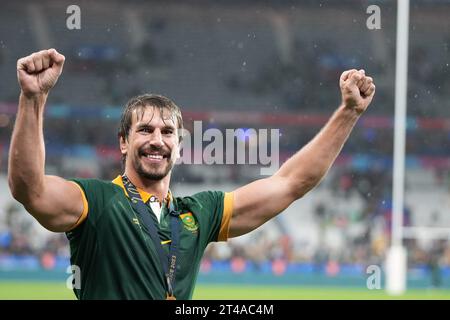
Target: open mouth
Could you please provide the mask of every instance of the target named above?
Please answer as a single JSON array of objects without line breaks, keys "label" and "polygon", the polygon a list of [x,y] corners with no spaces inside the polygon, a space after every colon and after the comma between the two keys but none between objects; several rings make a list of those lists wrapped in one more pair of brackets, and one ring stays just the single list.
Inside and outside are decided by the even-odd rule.
[{"label": "open mouth", "polygon": [[157,162],[164,161],[162,160],[169,157],[165,154],[152,152],[143,152],[139,155],[147,160],[153,162]]},{"label": "open mouth", "polygon": [[150,154],[148,155],[143,155],[147,158],[159,160],[163,160],[161,159],[165,158],[161,155],[156,155]]}]

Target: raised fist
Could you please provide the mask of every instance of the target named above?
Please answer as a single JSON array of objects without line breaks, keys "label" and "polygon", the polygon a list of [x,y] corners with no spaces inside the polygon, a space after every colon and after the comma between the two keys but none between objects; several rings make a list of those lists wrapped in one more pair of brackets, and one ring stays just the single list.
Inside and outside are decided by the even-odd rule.
[{"label": "raised fist", "polygon": [[363,113],[371,102],[375,92],[375,86],[371,77],[365,75],[365,70],[360,70],[353,69],[343,72],[340,78],[340,86],[342,97],[342,102],[344,106],[355,111],[359,114]]},{"label": "raised fist", "polygon": [[32,54],[17,61],[17,73],[19,84],[24,95],[30,97],[44,93],[47,93],[56,83],[62,71],[65,57],[54,49],[47,50],[43,50]]}]

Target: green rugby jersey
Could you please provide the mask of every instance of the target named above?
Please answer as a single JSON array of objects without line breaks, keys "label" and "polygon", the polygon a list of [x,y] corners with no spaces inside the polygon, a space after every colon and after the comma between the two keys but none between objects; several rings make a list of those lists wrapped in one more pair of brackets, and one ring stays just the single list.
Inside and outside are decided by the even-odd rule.
[{"label": "green rugby jersey", "polygon": [[[73,179],[83,193],[84,210],[79,220],[72,230],[66,233],[70,242],[71,264],[79,267],[81,278],[81,288],[74,291],[78,299],[166,299],[166,286],[163,269],[151,238],[144,229],[138,213],[134,211],[122,182],[122,178],[119,176],[111,182],[94,179]],[[226,241],[232,212],[232,194],[218,191],[204,191],[188,197],[167,199],[174,202],[175,210],[181,211],[180,218],[182,222],[175,280],[174,296],[178,299],[191,299],[203,253],[207,245],[213,241]],[[167,203],[162,208],[158,232],[164,249],[168,253],[170,246],[170,217]],[[139,189],[143,201],[147,202],[151,195]]]}]

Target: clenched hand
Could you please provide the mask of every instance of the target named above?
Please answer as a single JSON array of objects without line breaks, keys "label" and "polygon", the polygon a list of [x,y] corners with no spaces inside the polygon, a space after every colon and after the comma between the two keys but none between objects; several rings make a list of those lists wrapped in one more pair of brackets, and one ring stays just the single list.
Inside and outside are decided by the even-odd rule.
[{"label": "clenched hand", "polygon": [[354,69],[343,72],[340,78],[340,87],[342,95],[342,102],[345,107],[355,111],[359,114],[363,113],[371,102],[375,92],[375,85],[372,78],[366,75],[364,70],[359,70]]},{"label": "clenched hand", "polygon": [[43,50],[22,58],[17,61],[17,74],[19,83],[23,94],[27,97],[31,97],[48,93],[51,88],[55,85],[62,71],[65,59],[64,55],[60,54],[54,49],[49,49],[47,50]]}]

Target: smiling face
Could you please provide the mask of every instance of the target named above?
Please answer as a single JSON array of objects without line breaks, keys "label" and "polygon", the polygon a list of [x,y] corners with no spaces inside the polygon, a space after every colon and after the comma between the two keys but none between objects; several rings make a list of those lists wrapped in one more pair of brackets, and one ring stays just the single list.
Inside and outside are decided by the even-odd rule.
[{"label": "smiling face", "polygon": [[179,155],[179,149],[178,126],[177,120],[169,110],[155,107],[147,105],[147,106],[133,111],[131,125],[127,138],[120,137],[120,147],[122,155],[126,156],[126,172],[132,171],[142,178],[155,181],[163,179],[169,175]]}]

